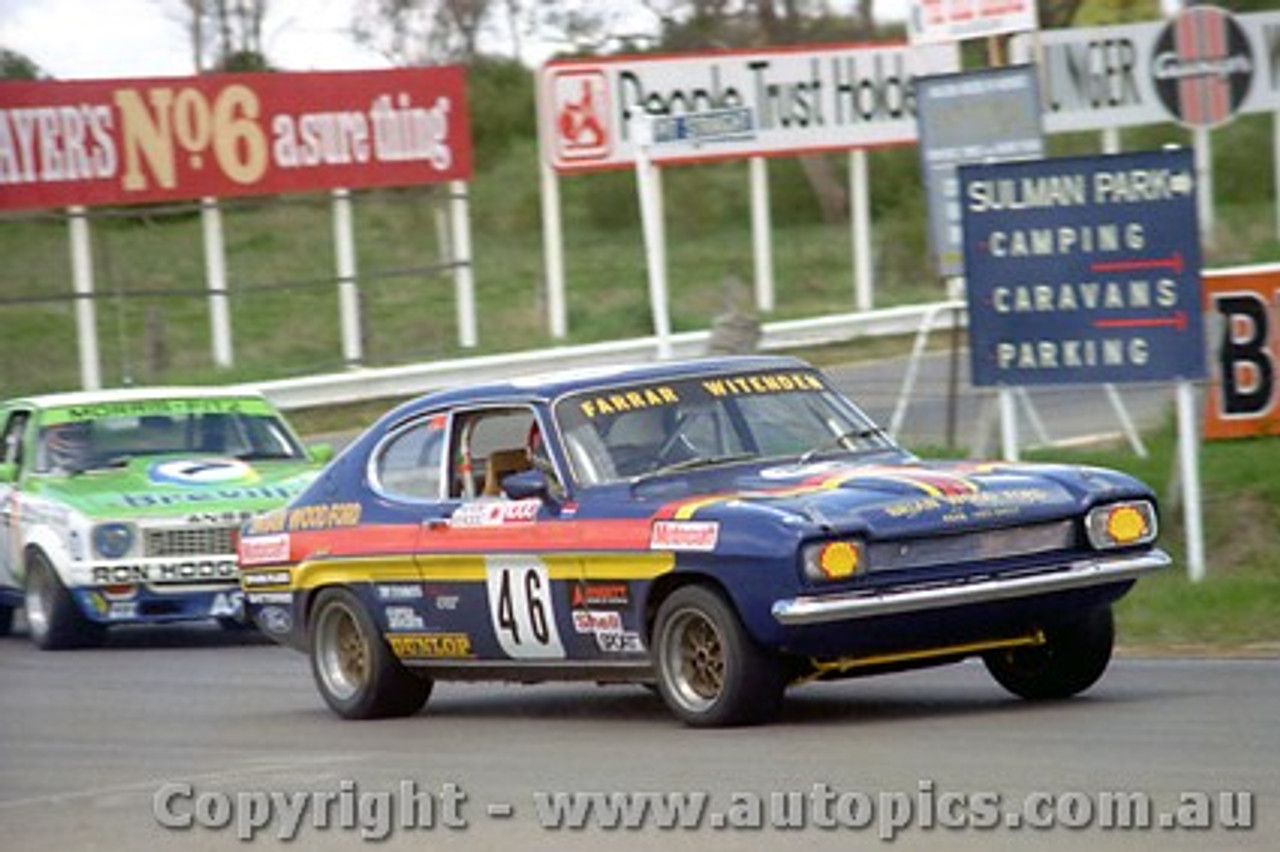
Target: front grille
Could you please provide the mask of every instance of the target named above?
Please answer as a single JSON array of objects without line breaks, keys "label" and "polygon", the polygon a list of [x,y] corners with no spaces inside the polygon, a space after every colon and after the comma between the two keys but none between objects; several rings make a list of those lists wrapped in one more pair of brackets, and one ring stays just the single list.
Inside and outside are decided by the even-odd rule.
[{"label": "front grille", "polygon": [[201,527],[171,528],[144,531],[144,552],[146,557],[166,557],[223,554],[234,554],[236,550],[236,526],[224,527],[202,526]]},{"label": "front grille", "polygon": [[1070,550],[1078,545],[1074,521],[1066,520],[1056,522],[931,538],[878,542],[872,543],[869,548],[870,571],[899,570],[936,566],[947,567],[979,562]]}]

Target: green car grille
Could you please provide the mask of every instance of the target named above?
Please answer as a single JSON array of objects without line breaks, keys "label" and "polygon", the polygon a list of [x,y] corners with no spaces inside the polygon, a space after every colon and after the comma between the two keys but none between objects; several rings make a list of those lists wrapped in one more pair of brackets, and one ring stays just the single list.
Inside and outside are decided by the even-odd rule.
[{"label": "green car grille", "polygon": [[224,527],[201,526],[200,527],[156,529],[144,531],[144,548],[146,557],[163,557],[217,554],[234,554],[236,550],[237,527],[232,526]]}]

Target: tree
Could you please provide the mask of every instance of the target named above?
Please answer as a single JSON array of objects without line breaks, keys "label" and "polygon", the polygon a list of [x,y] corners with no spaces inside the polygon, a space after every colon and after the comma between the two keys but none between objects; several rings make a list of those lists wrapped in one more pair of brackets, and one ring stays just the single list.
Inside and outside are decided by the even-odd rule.
[{"label": "tree", "polygon": [[37,80],[49,77],[35,62],[25,55],[16,51],[0,47],[0,79],[21,80]]},{"label": "tree", "polygon": [[189,34],[194,67],[197,73],[208,70],[223,71],[248,71],[271,70],[262,49],[262,30],[271,0],[177,0],[179,6],[177,16]]}]

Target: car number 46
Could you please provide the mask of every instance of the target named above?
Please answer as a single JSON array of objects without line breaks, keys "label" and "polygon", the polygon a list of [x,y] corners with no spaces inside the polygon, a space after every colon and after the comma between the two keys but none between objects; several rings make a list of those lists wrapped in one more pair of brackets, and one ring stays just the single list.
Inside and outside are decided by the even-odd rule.
[{"label": "car number 46", "polygon": [[558,632],[550,578],[546,565],[537,558],[492,556],[487,559],[487,586],[490,616],[494,633],[505,653],[512,658],[563,658],[565,654]]}]

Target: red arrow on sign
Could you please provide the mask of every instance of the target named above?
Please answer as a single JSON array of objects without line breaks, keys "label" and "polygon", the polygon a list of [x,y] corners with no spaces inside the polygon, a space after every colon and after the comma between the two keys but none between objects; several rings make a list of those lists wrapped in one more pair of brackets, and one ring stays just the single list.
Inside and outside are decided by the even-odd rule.
[{"label": "red arrow on sign", "polygon": [[1177,311],[1172,317],[1164,318],[1107,319],[1095,320],[1092,324],[1098,328],[1127,328],[1150,327],[1174,327],[1180,332],[1185,331],[1187,327],[1187,316],[1185,311]]},{"label": "red arrow on sign", "polygon": [[1170,257],[1139,260],[1099,262],[1090,265],[1090,270],[1096,272],[1108,272],[1141,270],[1157,268],[1169,268],[1179,275],[1183,270],[1183,259],[1181,253],[1175,251]]}]

